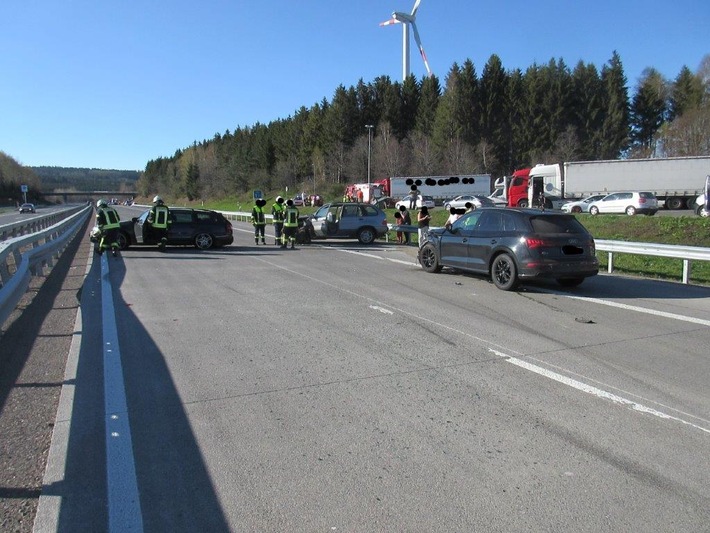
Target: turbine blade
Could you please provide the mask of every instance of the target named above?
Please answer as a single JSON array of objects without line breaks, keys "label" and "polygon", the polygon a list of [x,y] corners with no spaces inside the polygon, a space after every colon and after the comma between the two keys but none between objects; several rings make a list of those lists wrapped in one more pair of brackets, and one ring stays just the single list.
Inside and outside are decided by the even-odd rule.
[{"label": "turbine blade", "polygon": [[413,8],[411,13],[411,17],[414,19],[416,17],[416,13],[419,7],[421,0],[416,0]]},{"label": "turbine blade", "polygon": [[388,20],[383,22],[378,25],[382,26],[384,26],[400,23],[402,23],[398,20],[393,18],[393,19]]},{"label": "turbine blade", "polygon": [[412,21],[411,25],[416,43],[419,50],[425,66],[427,72],[430,77],[432,74],[428,62],[417,28],[416,24]]}]

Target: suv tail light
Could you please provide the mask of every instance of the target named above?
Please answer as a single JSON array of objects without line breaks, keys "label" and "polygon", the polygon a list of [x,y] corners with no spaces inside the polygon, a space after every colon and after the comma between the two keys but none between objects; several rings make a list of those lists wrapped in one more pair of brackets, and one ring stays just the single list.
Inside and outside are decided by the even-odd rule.
[{"label": "suv tail light", "polygon": [[529,249],[533,249],[546,247],[550,246],[550,242],[544,240],[540,238],[526,237],[525,241]]},{"label": "suv tail light", "polygon": [[231,235],[233,233],[233,229],[232,224],[228,221],[226,221],[226,226],[225,226],[227,233]]},{"label": "suv tail light", "polygon": [[646,198],[640,197],[639,200],[639,204],[645,204],[646,202]]}]

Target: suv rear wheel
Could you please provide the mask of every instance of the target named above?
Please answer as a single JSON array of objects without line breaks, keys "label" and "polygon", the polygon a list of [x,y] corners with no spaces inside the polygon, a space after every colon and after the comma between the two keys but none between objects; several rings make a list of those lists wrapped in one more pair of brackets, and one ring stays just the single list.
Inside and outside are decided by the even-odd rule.
[{"label": "suv rear wheel", "polygon": [[376,234],[373,228],[369,227],[364,227],[359,230],[357,237],[360,243],[368,245],[373,243],[376,237]]},{"label": "suv rear wheel", "polygon": [[199,249],[208,249],[212,247],[213,243],[213,239],[211,235],[207,233],[199,233],[195,238],[195,247]]},{"label": "suv rear wheel", "polygon": [[517,273],[517,269],[514,261],[510,255],[506,253],[503,253],[495,257],[491,266],[491,274],[492,280],[496,287],[502,290],[507,291],[513,290],[518,285]]}]

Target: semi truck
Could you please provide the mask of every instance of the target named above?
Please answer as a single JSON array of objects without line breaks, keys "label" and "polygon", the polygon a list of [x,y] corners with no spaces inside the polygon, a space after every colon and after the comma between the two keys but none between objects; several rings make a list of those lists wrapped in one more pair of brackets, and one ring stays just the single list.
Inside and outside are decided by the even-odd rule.
[{"label": "semi truck", "polygon": [[694,208],[695,198],[704,191],[704,180],[710,169],[710,157],[691,157],[571,162],[549,165],[542,165],[516,171],[511,177],[504,178],[496,182],[496,187],[503,187],[509,206],[521,206],[538,205],[541,194],[550,199],[576,200],[594,194],[618,192],[643,191],[652,192],[667,209]]},{"label": "semi truck", "polygon": [[697,196],[703,192],[705,177],[710,171],[710,157],[680,157],[672,158],[638,159],[581,162],[570,162],[552,165],[539,165],[531,169],[529,175],[528,200],[538,197],[541,192],[567,199],[579,199],[593,194],[619,192],[645,191],[652,192],[667,209],[692,209]]},{"label": "semi truck", "polygon": [[435,176],[401,177],[386,178],[377,182],[382,187],[383,195],[398,199],[409,196],[411,190],[415,188],[421,195],[433,197],[438,205],[444,201],[462,195],[489,195],[491,191],[491,178],[489,174],[477,174],[473,175]]}]

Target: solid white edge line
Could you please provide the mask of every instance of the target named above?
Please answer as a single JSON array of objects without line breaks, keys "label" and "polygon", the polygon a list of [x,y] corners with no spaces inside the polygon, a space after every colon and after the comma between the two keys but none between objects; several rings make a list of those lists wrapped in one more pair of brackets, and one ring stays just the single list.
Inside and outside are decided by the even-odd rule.
[{"label": "solid white edge line", "polygon": [[501,357],[508,362],[517,366],[553,380],[599,398],[605,399],[630,408],[635,411],[655,416],[662,419],[675,421],[699,430],[710,435],[710,429],[697,425],[677,417],[662,412],[639,403],[598,388],[581,382],[549,370],[491,348],[489,348],[489,351]]},{"label": "solid white edge line", "polygon": [[113,298],[109,274],[108,252],[102,256],[101,271],[103,342],[105,412],[107,489],[108,493],[108,528],[109,532],[120,531],[128,531],[143,532],[143,525],[128,414]]}]

